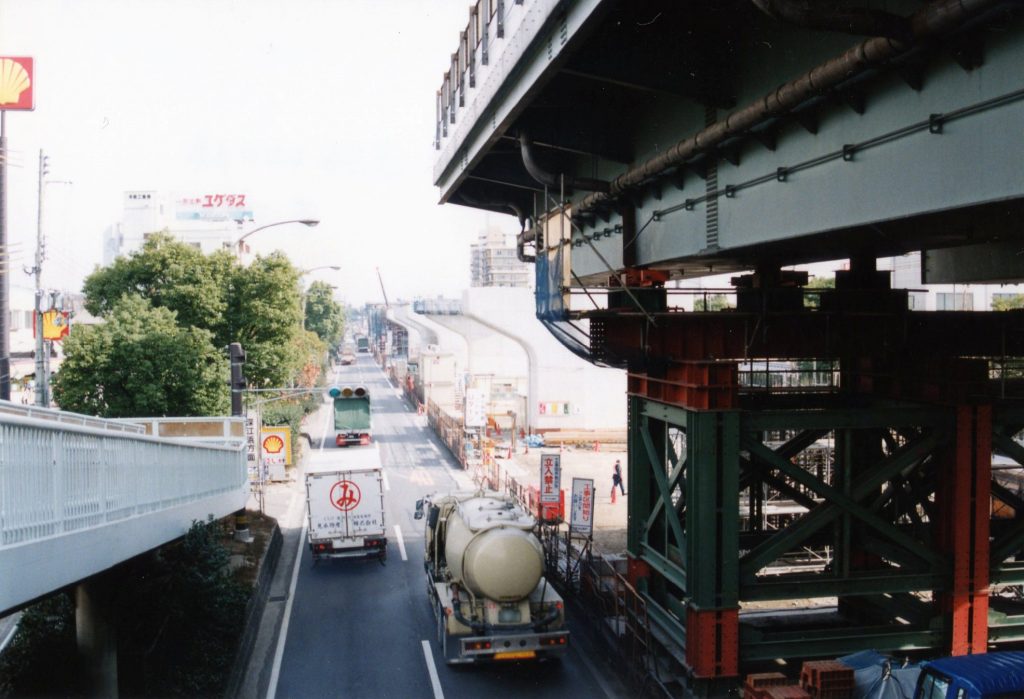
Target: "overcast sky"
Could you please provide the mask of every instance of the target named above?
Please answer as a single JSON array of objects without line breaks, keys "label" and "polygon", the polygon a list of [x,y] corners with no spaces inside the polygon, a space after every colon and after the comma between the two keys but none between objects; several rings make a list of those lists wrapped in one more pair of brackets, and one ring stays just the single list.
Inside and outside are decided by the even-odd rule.
[{"label": "overcast sky", "polygon": [[74,182],[47,186],[45,225],[48,243],[43,285],[74,290],[101,259],[103,229],[120,219],[124,190],[150,189],[174,192],[245,191],[259,225],[285,219],[320,218],[319,228],[281,226],[257,233],[249,239],[257,252],[283,248],[299,268],[338,264],[342,272],[315,272],[352,302],[380,300],[374,267],[380,266],[390,298],[457,293],[468,284],[468,244],[489,224],[516,231],[515,219],[439,204],[432,178],[435,94],[468,16],[468,0],[0,0],[0,55],[35,57],[35,111],[7,113],[7,136],[10,151],[9,235],[12,246],[12,284],[28,283],[21,266],[30,265],[35,245],[37,162],[40,147],[50,156],[50,179]]}]

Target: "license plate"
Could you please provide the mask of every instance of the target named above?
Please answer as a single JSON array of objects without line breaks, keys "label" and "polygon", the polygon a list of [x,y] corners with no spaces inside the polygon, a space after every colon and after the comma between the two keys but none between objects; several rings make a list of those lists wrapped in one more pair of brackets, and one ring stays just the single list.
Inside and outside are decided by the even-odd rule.
[{"label": "license plate", "polygon": [[536,657],[536,651],[529,651],[499,652],[493,656],[494,660],[509,660],[528,659],[532,659]]}]

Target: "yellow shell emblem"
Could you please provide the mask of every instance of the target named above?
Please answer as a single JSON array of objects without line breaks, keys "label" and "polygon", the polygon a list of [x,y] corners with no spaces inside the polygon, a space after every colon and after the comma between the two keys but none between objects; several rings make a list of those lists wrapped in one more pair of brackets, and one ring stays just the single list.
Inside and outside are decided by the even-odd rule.
[{"label": "yellow shell emblem", "polygon": [[263,441],[263,447],[266,452],[275,454],[280,452],[284,446],[283,440],[277,436],[271,436]]},{"label": "yellow shell emblem", "polygon": [[0,105],[7,104],[14,104],[18,102],[21,94],[32,84],[27,70],[19,62],[6,58],[0,60]]}]

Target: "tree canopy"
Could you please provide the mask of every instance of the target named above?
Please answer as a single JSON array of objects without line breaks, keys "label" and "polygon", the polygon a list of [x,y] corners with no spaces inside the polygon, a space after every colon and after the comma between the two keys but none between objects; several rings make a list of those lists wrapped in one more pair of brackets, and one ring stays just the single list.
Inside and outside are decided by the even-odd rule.
[{"label": "tree canopy", "polygon": [[315,333],[328,347],[335,348],[340,344],[344,330],[344,309],[333,299],[333,288],[325,282],[316,281],[311,284],[305,296],[305,328]]},{"label": "tree canopy", "polygon": [[78,327],[64,342],[65,358],[61,369],[53,378],[54,399],[66,410],[108,417],[216,415],[226,412],[228,405],[228,366],[226,357],[214,348],[210,332],[201,328],[179,326],[175,312],[165,308],[154,308],[150,301],[137,295],[126,295],[113,305],[102,324]]},{"label": "tree canopy", "polygon": [[148,237],[141,249],[93,272],[84,283],[86,309],[107,321],[96,329],[78,325],[65,343],[66,359],[54,381],[54,397],[62,408],[106,416],[185,415],[225,413],[228,395],[227,375],[220,376],[226,364],[226,348],[232,342],[240,342],[248,355],[244,371],[248,385],[261,388],[293,385],[318,377],[321,371],[311,356],[325,349],[313,334],[311,342],[303,330],[299,272],[282,252],[259,257],[245,267],[227,250],[208,255],[163,233]]}]

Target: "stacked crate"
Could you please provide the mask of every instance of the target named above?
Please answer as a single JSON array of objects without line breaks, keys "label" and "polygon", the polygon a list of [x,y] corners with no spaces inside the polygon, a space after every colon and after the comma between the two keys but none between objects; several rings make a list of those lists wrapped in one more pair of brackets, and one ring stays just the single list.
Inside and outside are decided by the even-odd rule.
[{"label": "stacked crate", "polygon": [[811,699],[811,695],[803,688],[797,685],[785,685],[766,688],[764,695],[765,699]]},{"label": "stacked crate", "polygon": [[854,687],[854,670],[840,661],[828,660],[822,661],[808,661],[803,664],[801,672],[801,685],[813,699],[851,699]]},{"label": "stacked crate", "polygon": [[784,674],[777,672],[771,672],[769,673],[754,673],[747,675],[744,687],[743,699],[767,699],[768,695],[766,691],[770,688],[787,685],[789,681]]}]

